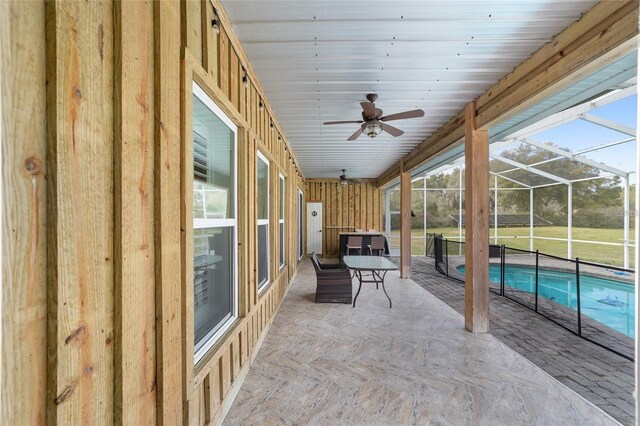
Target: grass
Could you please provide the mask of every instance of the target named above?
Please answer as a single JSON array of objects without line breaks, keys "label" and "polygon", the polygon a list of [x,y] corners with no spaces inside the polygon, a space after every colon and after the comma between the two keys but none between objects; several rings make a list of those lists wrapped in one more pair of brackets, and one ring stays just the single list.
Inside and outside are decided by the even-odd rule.
[{"label": "grass", "polygon": [[[572,245],[572,257],[595,262],[618,266],[623,266],[623,247],[588,243],[582,243],[574,241]],[[573,227],[572,236],[573,240],[590,240],[603,242],[622,243],[623,235],[623,229],[577,228]],[[498,228],[498,243],[509,247],[530,250],[529,227],[514,227],[512,228]],[[538,250],[542,253],[563,257],[567,257],[567,242],[561,241],[533,239],[533,250]],[[567,238],[567,227],[549,226],[551,227],[535,227],[533,236],[552,238]],[[424,246],[423,231],[415,228],[412,232],[412,254],[417,255],[424,255]],[[458,236],[458,228],[428,228],[426,232],[441,234],[446,238],[457,240]],[[399,249],[399,231],[392,231],[391,246]],[[630,262],[630,267],[634,268],[634,248],[629,246]],[[490,241],[494,244],[494,229],[490,228]],[[634,230],[630,228],[630,235],[632,238]],[[464,228],[461,234],[464,238]]]}]

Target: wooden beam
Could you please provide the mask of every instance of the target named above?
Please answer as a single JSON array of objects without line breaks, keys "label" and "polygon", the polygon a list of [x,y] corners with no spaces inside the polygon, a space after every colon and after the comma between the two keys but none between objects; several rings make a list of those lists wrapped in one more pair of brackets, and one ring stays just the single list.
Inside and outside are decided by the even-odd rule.
[{"label": "wooden beam", "polygon": [[489,278],[488,274],[489,262],[488,254],[489,250],[489,145],[488,130],[476,130],[476,116],[475,103],[471,102],[465,106],[465,218],[465,266],[465,326],[467,330],[476,333],[488,332],[489,304]]},{"label": "wooden beam", "polygon": [[46,122],[46,96],[45,3],[39,0],[31,2],[0,2],[0,61],[0,118],[2,161],[2,247],[1,334],[0,418],[3,424],[45,424],[47,364],[47,292],[46,269],[47,262],[46,241],[47,203],[45,175],[49,179],[46,167],[47,127]]},{"label": "wooden beam", "polygon": [[[504,111],[512,107],[516,97],[511,96],[530,85],[539,84],[547,86],[567,77],[566,71],[579,68],[608,51],[603,46],[613,47],[625,40],[632,34],[637,34],[638,6],[636,1],[601,1],[582,16],[580,20],[572,24],[555,37],[552,42],[546,44],[514,70],[503,78],[490,89],[478,98],[477,105],[478,125],[482,125],[482,118],[490,108],[495,108],[497,112]],[[558,74],[551,73],[558,65],[562,68]],[[630,26],[633,21],[637,22],[635,32]],[[520,100],[514,103],[519,103],[524,97],[519,95]],[[630,21],[624,23],[625,18]]]},{"label": "wooden beam", "polygon": [[181,280],[180,207],[181,198],[180,185],[180,86],[180,28],[181,18],[179,1],[154,2],[155,76],[155,170],[155,186],[154,203],[156,215],[155,220],[156,318],[156,346],[157,356],[156,365],[157,387],[157,424],[178,425],[182,424],[182,371],[181,296]]},{"label": "wooden beam", "polygon": [[401,186],[400,190],[401,200],[401,223],[400,242],[401,264],[400,273],[402,278],[411,279],[411,176],[409,172],[405,172],[403,171],[401,175]]},{"label": "wooden beam", "polygon": [[[511,72],[477,98],[477,118],[478,128],[489,129],[499,123],[535,105],[546,98],[576,82],[614,60],[636,48],[636,40],[638,33],[638,1],[600,1],[579,20],[569,26]],[[403,158],[405,171],[410,171],[436,156],[460,144],[465,136],[463,111],[461,111]],[[398,177],[400,172],[397,163],[379,176],[377,183],[379,187]]]}]

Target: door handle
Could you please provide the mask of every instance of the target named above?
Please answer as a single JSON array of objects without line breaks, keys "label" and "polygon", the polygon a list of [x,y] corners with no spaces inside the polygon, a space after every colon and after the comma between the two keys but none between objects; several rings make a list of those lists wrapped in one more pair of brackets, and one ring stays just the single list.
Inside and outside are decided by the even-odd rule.
[{"label": "door handle", "polygon": [[317,231],[321,233],[323,231],[321,230]]}]

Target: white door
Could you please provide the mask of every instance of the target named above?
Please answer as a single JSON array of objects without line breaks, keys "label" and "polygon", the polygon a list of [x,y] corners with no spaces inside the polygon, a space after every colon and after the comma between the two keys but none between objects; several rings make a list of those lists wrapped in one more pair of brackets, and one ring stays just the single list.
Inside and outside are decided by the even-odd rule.
[{"label": "white door", "polygon": [[307,253],[310,254],[314,252],[317,254],[322,254],[322,241],[323,243],[322,234],[322,203],[314,202],[309,202],[307,205]]}]

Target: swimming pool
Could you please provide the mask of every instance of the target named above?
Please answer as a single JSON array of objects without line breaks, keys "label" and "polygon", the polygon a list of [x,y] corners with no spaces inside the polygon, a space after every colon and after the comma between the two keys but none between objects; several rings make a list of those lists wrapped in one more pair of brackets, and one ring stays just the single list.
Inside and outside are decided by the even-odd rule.
[{"label": "swimming pool", "polygon": [[[580,279],[581,313],[634,339],[635,333],[635,308],[634,285],[619,281],[581,274]],[[544,269],[539,269],[538,278],[539,282],[538,297],[554,301],[577,311],[576,278],[575,273]],[[505,265],[505,290],[515,289],[535,294],[535,268],[529,266]],[[490,281],[500,283],[500,264],[492,264],[489,268]],[[463,274],[465,269],[462,264],[456,269]]]}]

